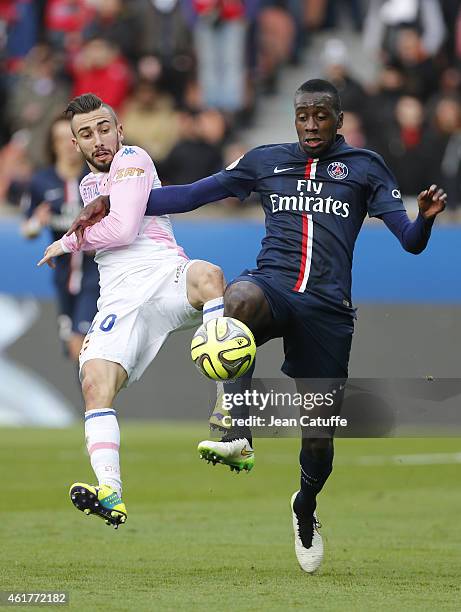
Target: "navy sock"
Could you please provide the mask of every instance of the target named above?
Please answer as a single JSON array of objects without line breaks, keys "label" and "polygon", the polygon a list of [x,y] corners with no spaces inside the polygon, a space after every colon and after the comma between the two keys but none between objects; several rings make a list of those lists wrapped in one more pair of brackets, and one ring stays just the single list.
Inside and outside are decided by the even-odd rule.
[{"label": "navy sock", "polygon": [[295,510],[298,516],[310,517],[314,513],[316,506],[316,496],[322,489],[332,470],[334,450],[333,439],[306,439],[302,439],[302,447],[299,458],[301,468],[300,491],[297,496],[294,505]]},{"label": "navy sock", "polygon": [[[247,390],[251,389],[252,378],[255,370],[255,361],[249,369],[243,376],[231,382],[223,382],[224,393],[243,393]],[[224,442],[226,440],[238,438],[247,438],[252,447],[252,436],[250,428],[246,426],[233,426],[227,434],[223,438]],[[244,404],[240,406],[239,405],[233,406],[230,412],[232,419],[240,418],[245,419],[249,417],[249,406]]]}]

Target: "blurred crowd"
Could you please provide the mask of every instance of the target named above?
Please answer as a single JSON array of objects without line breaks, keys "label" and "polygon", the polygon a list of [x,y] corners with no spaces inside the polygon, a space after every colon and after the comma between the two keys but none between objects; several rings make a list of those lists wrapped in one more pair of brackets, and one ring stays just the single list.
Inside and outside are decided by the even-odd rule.
[{"label": "blurred crowd", "polygon": [[[442,184],[449,193],[451,207],[461,203],[461,0],[0,0],[0,202],[17,203],[35,170],[49,164],[48,129],[72,96],[91,91],[99,95],[119,113],[128,143],[142,146],[152,155],[164,183],[186,183],[215,172],[245,152],[244,129],[251,126],[260,99],[278,92],[280,74],[287,65],[302,65],[318,32],[329,31],[319,62],[319,74],[335,83],[341,93],[345,114],[344,136],[352,145],[369,147],[381,153],[394,171],[404,194],[416,194],[429,180]],[[376,81],[364,83],[357,72],[341,34],[344,24],[361,38],[365,55],[378,67]]]}]

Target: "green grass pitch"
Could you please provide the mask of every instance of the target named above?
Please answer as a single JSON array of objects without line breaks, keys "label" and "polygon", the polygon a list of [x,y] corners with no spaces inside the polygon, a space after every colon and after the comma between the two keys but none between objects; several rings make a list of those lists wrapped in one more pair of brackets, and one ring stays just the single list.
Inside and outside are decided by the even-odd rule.
[{"label": "green grass pitch", "polygon": [[455,439],[337,440],[335,469],[320,499],[319,512],[327,554],[319,575],[308,576],[298,568],[293,549],[289,500],[298,483],[298,440],[256,440],[256,468],[249,474],[236,474],[221,466],[214,467],[198,460],[196,445],[208,432],[194,424],[122,423],[122,468],[125,486],[124,495],[129,514],[127,524],[116,531],[95,517],[87,517],[73,508],[66,493],[73,480],[94,481],[83,444],[82,426],[63,431],[0,429],[1,486],[0,491],[0,590],[32,591],[51,590],[70,592],[70,609],[86,611],[190,610],[231,611],[235,610],[416,611],[461,611],[461,509],[460,464],[452,463],[413,465],[391,464],[391,456],[403,454],[460,452],[461,442]]}]

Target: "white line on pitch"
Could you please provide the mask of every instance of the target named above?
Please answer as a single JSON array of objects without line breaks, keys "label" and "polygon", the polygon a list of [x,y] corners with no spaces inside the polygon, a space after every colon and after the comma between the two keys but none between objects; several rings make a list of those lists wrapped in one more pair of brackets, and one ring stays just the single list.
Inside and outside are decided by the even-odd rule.
[{"label": "white line on pitch", "polygon": [[339,459],[338,464],[349,464],[365,466],[372,466],[389,465],[400,466],[417,465],[456,464],[461,463],[461,452],[456,453],[434,453],[416,454],[394,455],[379,455],[361,456],[354,458],[348,458],[344,461]]}]

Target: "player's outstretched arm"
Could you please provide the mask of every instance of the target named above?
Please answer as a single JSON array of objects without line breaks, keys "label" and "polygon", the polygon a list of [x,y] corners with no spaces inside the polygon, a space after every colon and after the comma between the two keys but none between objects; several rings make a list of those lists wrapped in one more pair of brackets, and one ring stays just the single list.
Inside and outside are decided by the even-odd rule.
[{"label": "player's outstretched arm", "polygon": [[[147,204],[146,215],[151,216],[188,212],[208,203],[218,201],[235,195],[221,185],[218,180],[211,176],[190,184],[175,186],[168,186],[151,190]],[[75,232],[78,244],[82,244],[84,230],[100,221],[109,213],[110,205],[108,196],[99,196],[82,210],[73,222],[66,235],[70,236]]]},{"label": "player's outstretched arm", "polygon": [[146,209],[146,215],[158,215],[188,212],[196,209],[205,204],[218,201],[235,195],[225,187],[213,176],[210,176],[193,183],[184,185],[174,185],[152,190],[148,202]]},{"label": "player's outstretched arm", "polygon": [[418,218],[412,223],[404,210],[393,211],[379,215],[386,225],[399,240],[405,250],[413,254],[420,254],[425,248],[429,240],[433,223],[437,215],[444,210],[446,203],[447,195],[443,189],[439,188],[435,185],[431,185],[429,188],[421,192],[417,198],[419,210]]}]

